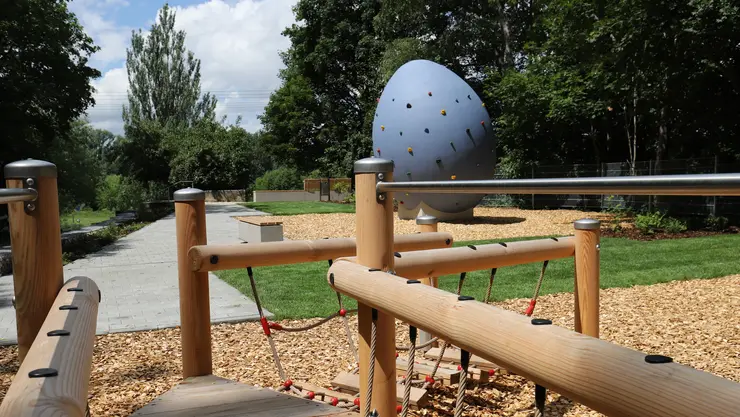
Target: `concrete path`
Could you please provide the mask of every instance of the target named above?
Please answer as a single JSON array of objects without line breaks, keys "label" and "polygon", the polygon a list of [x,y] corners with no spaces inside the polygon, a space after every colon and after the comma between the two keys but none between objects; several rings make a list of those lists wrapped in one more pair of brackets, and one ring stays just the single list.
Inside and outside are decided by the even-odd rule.
[{"label": "concrete path", "polygon": [[[173,214],[125,237],[99,251],[65,266],[64,270],[65,280],[77,276],[86,276],[92,278],[100,288],[102,296],[97,325],[97,334],[168,328],[180,325],[175,223]],[[231,286],[210,273],[209,278],[210,286],[211,318],[213,323],[246,321],[258,318],[256,306],[252,301]],[[237,222],[231,216],[265,215],[238,205],[226,203],[208,203],[206,207],[208,243],[239,243]],[[0,344],[17,344],[16,334],[15,311],[12,305],[13,289],[12,276],[2,276],[0,280]]]}]

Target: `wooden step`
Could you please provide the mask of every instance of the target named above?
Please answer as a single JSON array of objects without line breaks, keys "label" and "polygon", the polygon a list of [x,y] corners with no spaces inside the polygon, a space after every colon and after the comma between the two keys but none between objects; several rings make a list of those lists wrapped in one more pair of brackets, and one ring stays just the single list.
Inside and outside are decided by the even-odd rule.
[{"label": "wooden step", "polygon": [[344,409],[263,388],[259,388],[210,375],[199,377],[188,378],[131,415],[133,417],[240,417],[265,417],[277,415],[295,417],[334,416],[357,416],[356,413],[349,412]]},{"label": "wooden step", "polygon": [[317,398],[321,395],[325,396],[328,400],[328,397],[332,397],[336,398],[341,401],[345,401],[350,403],[354,403],[355,395],[345,393],[336,391],[326,388],[321,387],[309,383],[297,382],[296,381],[295,386],[300,388],[304,391],[313,391]]},{"label": "wooden step", "polygon": [[[460,375],[460,371],[448,369],[440,366],[435,375],[435,379],[441,379],[444,385],[450,385],[459,383]],[[422,359],[416,359],[414,365],[414,372],[419,374],[421,379],[431,375],[434,367],[434,363],[429,364],[421,363]],[[399,374],[404,375],[408,368],[408,360],[399,357],[396,361],[396,367]]]},{"label": "wooden step", "polygon": [[[332,382],[332,386],[357,394],[359,391],[359,375],[342,372],[336,376]],[[428,404],[428,398],[426,390],[414,387],[411,387],[410,400],[411,407],[416,408],[422,408]],[[397,383],[397,403],[402,405],[405,386]]]},{"label": "wooden step", "polygon": [[[475,355],[471,355],[470,360],[470,365],[486,370],[494,369],[497,373],[503,370],[500,366]],[[448,362],[456,364],[460,364],[460,350],[456,348],[446,348],[442,361]],[[432,348],[424,353],[424,358],[432,360],[437,360],[441,348]]]},{"label": "wooden step", "polygon": [[[489,381],[489,374],[487,370],[485,370],[473,367],[469,367],[468,372],[468,377],[481,383],[485,383]],[[461,371],[457,371],[458,364],[454,364],[442,361],[439,366],[440,370],[441,369],[453,370],[459,373]],[[417,362],[429,366],[433,368],[437,360],[431,360],[422,358],[414,360]],[[439,369],[438,372],[439,375]]]}]

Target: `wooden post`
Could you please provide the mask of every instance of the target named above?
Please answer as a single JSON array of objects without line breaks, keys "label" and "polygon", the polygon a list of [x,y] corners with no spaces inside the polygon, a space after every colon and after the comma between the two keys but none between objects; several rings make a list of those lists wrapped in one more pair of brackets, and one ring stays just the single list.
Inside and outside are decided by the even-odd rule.
[{"label": "wooden post", "polygon": [[[420,233],[438,232],[438,219],[433,216],[425,214],[421,208],[420,211],[416,219],[417,229]],[[419,345],[429,342],[433,337],[429,332],[423,331],[419,331]],[[438,289],[438,277],[428,277],[420,279],[423,284],[432,286]],[[436,345],[438,345],[435,343],[421,350],[427,350]]]},{"label": "wooden post", "polygon": [[30,159],[11,163],[5,166],[4,173],[7,188],[32,188],[37,190],[38,195],[35,201],[8,203],[13,270],[19,362],[23,361],[39,331],[63,283],[62,255],[56,166],[49,162]]},{"label": "wooden post", "polygon": [[[354,163],[354,169],[356,184],[356,219],[357,259],[359,264],[369,268],[375,268],[385,271],[393,270],[394,263],[393,244],[393,214],[392,195],[388,193],[381,195],[376,195],[376,182],[381,181],[391,182],[393,178],[393,163],[389,160],[378,158],[366,158]],[[391,316],[378,311],[376,323],[376,347],[372,393],[371,410],[376,409],[380,416],[396,416],[396,375],[395,352],[395,319]],[[370,358],[371,335],[373,311],[371,307],[363,304],[358,304],[358,323],[360,338],[360,407],[364,410],[367,399],[368,377]]]},{"label": "wooden post", "polygon": [[598,338],[599,334],[599,300],[600,278],[600,221],[592,219],[581,219],[574,222],[575,230],[575,286],[574,290],[575,304],[575,331]]},{"label": "wooden post", "polygon": [[182,360],[183,364],[183,378],[197,376],[208,375],[212,373],[212,361],[208,272],[192,272],[187,252],[193,246],[207,244],[205,210],[205,193],[201,190],[193,188],[180,189],[174,193],[176,224],[181,325]]}]

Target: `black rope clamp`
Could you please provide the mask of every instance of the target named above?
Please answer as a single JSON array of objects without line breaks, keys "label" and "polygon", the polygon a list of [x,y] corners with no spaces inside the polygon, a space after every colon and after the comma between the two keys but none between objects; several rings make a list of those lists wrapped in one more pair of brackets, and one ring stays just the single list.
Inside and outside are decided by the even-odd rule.
[{"label": "black rope clamp", "polygon": [[552,323],[552,321],[548,319],[543,319],[535,318],[531,320],[531,324],[536,325],[551,325]]},{"label": "black rope clamp", "polygon": [[378,268],[377,268],[371,268],[367,271],[372,272],[378,272],[382,270]]},{"label": "black rope clamp", "polygon": [[394,252],[394,256],[398,258],[401,258],[402,257],[400,253],[398,252]]},{"label": "black rope clamp", "polygon": [[248,277],[253,278],[253,272],[251,266],[247,266]]},{"label": "black rope clamp", "polygon": [[69,288],[68,287],[67,292],[83,292],[83,289],[81,288]]},{"label": "black rope clamp", "polygon": [[471,296],[467,296],[461,295],[462,296],[458,296],[458,301],[468,301],[475,300],[475,298]]},{"label": "black rope clamp", "polygon": [[377,321],[378,317],[378,310],[373,308],[372,311],[372,319],[373,321]]},{"label": "black rope clamp", "polygon": [[461,366],[466,372],[469,366],[470,354],[469,352],[463,349],[461,349]]},{"label": "black rope clamp", "polygon": [[329,278],[330,284],[333,285],[334,285],[334,274],[332,273],[330,273]]},{"label": "black rope clamp", "polygon": [[645,362],[653,364],[657,364],[668,363],[673,362],[673,359],[671,357],[660,355],[646,355],[645,360]]},{"label": "black rope clamp", "polygon": [[507,244],[503,242],[499,242],[499,246],[500,245],[504,247],[507,247]]},{"label": "black rope clamp", "polygon": [[214,265],[218,263],[219,261],[219,256],[217,255],[211,255],[210,259],[210,263]]},{"label": "black rope clamp", "polygon": [[422,283],[418,280],[407,280],[407,284],[417,284]]},{"label": "black rope clamp", "polygon": [[467,245],[467,247],[473,249],[473,250],[477,250],[476,246],[475,246],[471,244],[469,245]]},{"label": "black rope clamp", "polygon": [[409,336],[411,343],[414,343],[417,337],[417,328],[414,326],[410,326],[409,329]]}]

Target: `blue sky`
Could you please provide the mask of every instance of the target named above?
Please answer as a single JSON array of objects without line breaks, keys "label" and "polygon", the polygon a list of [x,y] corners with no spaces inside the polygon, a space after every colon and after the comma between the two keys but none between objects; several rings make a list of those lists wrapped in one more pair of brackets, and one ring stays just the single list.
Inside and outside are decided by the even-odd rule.
[{"label": "blue sky", "polygon": [[[282,65],[277,52],[289,48],[289,41],[280,34],[284,28],[295,22],[291,8],[298,0],[176,0],[168,3],[177,12],[176,27],[187,32],[186,45],[201,61],[202,90],[213,92],[219,100],[217,111],[219,117],[226,115],[231,123],[241,114],[243,126],[252,132],[260,128],[257,117],[267,102],[270,92],[279,86],[277,74]],[[76,14],[86,31],[102,49],[91,58],[91,65],[100,70],[103,75],[94,81],[96,106],[88,110],[88,119],[97,127],[122,134],[121,107],[126,102],[127,80],[125,65],[126,49],[129,45],[132,30],[149,29],[164,1],[148,0],[72,0],[69,7]]]}]

